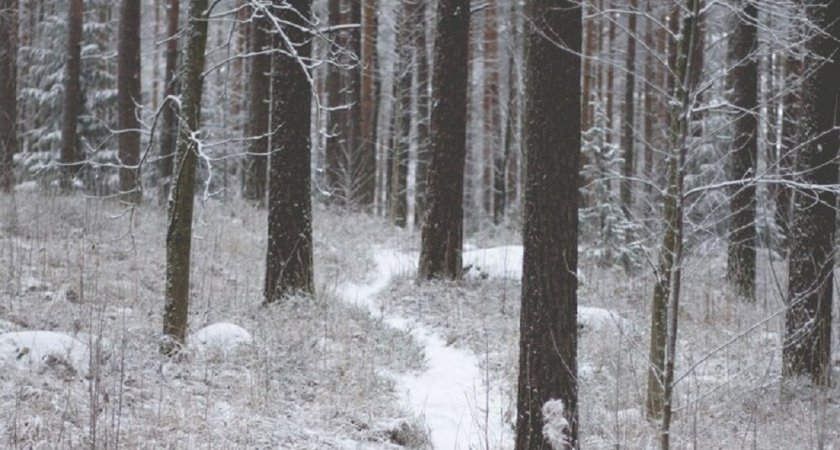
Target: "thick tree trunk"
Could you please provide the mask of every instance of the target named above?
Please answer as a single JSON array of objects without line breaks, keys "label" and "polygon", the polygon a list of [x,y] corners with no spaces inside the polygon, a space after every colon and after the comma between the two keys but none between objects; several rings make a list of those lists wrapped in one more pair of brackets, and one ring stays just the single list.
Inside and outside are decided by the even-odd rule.
[{"label": "thick tree trunk", "polygon": [[359,157],[359,174],[360,178],[359,197],[359,204],[371,212],[375,201],[376,187],[376,138],[377,110],[376,101],[378,94],[376,87],[378,77],[377,72],[376,44],[377,40],[377,0],[363,0],[362,45],[362,66],[360,110],[360,141],[361,149]]},{"label": "thick tree trunk", "polygon": [[141,12],[140,0],[122,0],[120,11],[117,82],[118,92],[118,119],[120,131],[118,136],[120,165],[119,174],[119,187],[121,201],[136,204],[143,200],[139,174],[140,150],[140,122],[137,116],[137,106],[141,101],[140,66],[140,34]]},{"label": "thick tree trunk", "polygon": [[422,280],[437,278],[455,279],[461,277],[462,265],[464,174],[466,152],[469,27],[470,0],[440,0],[438,7],[432,87],[431,133],[428,196],[428,214],[422,229],[422,238],[418,277]]},{"label": "thick tree trunk", "polygon": [[179,105],[175,98],[179,92],[178,67],[179,41],[177,36],[179,32],[179,18],[180,0],[167,0],[167,31],[166,54],[166,65],[164,77],[165,87],[164,91],[166,98],[163,104],[162,122],[160,144],[160,169],[161,177],[160,198],[164,199],[168,197],[173,175],[173,156],[176,149],[178,133],[179,111]]},{"label": "thick tree trunk", "polygon": [[175,354],[185,343],[188,318],[192,229],[195,179],[200,135],[202,95],[208,20],[208,0],[190,0],[187,29],[187,39],[183,67],[182,120],[179,128],[176,152],[174,156],[173,179],[168,205],[168,217],[166,243],[166,271],[163,322],[163,340],[160,350],[165,354]]},{"label": "thick tree trunk", "polygon": [[622,139],[621,151],[623,158],[622,174],[623,178],[620,187],[620,195],[622,208],[626,217],[630,220],[633,200],[631,180],[634,174],[635,148],[635,86],[636,80],[635,76],[636,42],[637,38],[636,33],[638,0],[630,0],[627,32],[628,33],[625,74],[625,92],[623,106]]},{"label": "thick tree trunk", "polygon": [[16,73],[17,69],[18,27],[18,17],[19,11],[18,0],[0,0],[0,191],[11,192],[14,185],[13,158],[18,146],[16,129],[17,121],[17,80]]},{"label": "thick tree trunk", "polygon": [[81,45],[83,37],[83,0],[70,0],[68,27],[67,50],[64,86],[65,96],[64,103],[61,152],[59,161],[62,165],[60,186],[64,192],[71,190],[76,176],[80,170],[80,162],[83,157],[80,153],[77,127],[83,104],[83,95],[81,89]]},{"label": "thick tree trunk", "polygon": [[[731,104],[734,109],[733,134],[728,164],[729,179],[735,182],[756,176],[758,152],[758,122],[757,118],[758,94],[757,27],[758,11],[752,0],[736,0],[732,9],[738,13],[729,40],[729,61],[731,65],[727,81]],[[746,180],[733,186],[730,193],[730,208],[729,241],[727,268],[727,280],[735,293],[748,301],[755,301],[756,253],[756,184]]]},{"label": "thick tree trunk", "polygon": [[801,145],[797,159],[795,176],[801,184],[812,188],[797,188],[794,195],[794,213],[792,225],[789,270],[788,303],[786,313],[786,333],[783,349],[783,376],[790,377],[805,375],[816,385],[830,386],[833,285],[833,271],[835,263],[836,194],[832,187],[838,182],[838,148],[840,144],[840,83],[840,0],[813,0],[805,3],[807,16],[823,33],[812,35],[805,43],[807,54],[804,73],[809,74],[803,81],[801,117],[799,121]]},{"label": "thick tree trunk", "polygon": [[[516,450],[530,450],[558,448],[550,445],[543,433],[544,420],[543,407],[550,400],[561,400],[565,408],[564,417],[568,423],[568,449],[578,448],[577,319],[578,208],[578,179],[581,138],[581,73],[582,13],[580,3],[569,0],[532,0],[527,3],[525,41],[526,45],[524,133],[526,158],[523,273],[516,434]],[[564,48],[555,44],[563,41]]]},{"label": "thick tree trunk", "polygon": [[417,78],[416,94],[417,114],[417,154],[415,170],[415,227],[419,228],[425,220],[426,208],[426,198],[429,151],[429,124],[430,103],[429,86],[430,82],[429,61],[429,50],[426,40],[426,10],[427,6],[425,1],[417,1],[414,14],[415,38],[414,42]]},{"label": "thick tree trunk", "polygon": [[270,164],[268,219],[268,242],[264,296],[267,304],[297,293],[314,294],[313,266],[310,143],[312,85],[306,64],[311,55],[311,37],[308,31],[311,25],[311,0],[275,0],[275,13],[283,26],[280,34],[275,34],[274,47],[283,51],[273,53],[272,95],[272,119],[271,130],[277,130],[273,137]]},{"label": "thick tree trunk", "polygon": [[267,187],[267,172],[269,156],[270,136],[269,128],[271,91],[270,79],[271,65],[271,55],[267,52],[271,51],[272,24],[264,11],[258,13],[251,23],[251,60],[248,132],[249,143],[246,165],[246,175],[244,197],[249,200],[253,201],[260,207],[265,206]]}]

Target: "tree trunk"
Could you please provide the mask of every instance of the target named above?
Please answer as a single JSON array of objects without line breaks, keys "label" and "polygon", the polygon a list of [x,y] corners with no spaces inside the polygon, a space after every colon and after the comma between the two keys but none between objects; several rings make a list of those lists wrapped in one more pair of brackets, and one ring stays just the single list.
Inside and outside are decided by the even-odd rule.
[{"label": "tree trunk", "polygon": [[[581,140],[581,73],[582,13],[580,3],[569,0],[532,0],[527,3],[525,41],[525,108],[524,112],[526,160],[523,269],[516,435],[516,450],[559,449],[549,443],[543,433],[544,420],[543,407],[548,400],[561,400],[565,408],[564,417],[568,423],[566,448],[578,448],[577,317],[578,210],[578,180]],[[564,43],[563,47],[556,45],[557,40]]]},{"label": "tree trunk", "polygon": [[140,122],[137,116],[137,105],[141,103],[140,64],[140,34],[141,12],[140,0],[123,0],[120,9],[117,82],[118,90],[118,117],[120,132],[118,136],[120,165],[119,180],[120,200],[137,205],[142,199],[142,192],[139,174],[140,150]]},{"label": "tree trunk", "polygon": [[405,227],[407,223],[408,206],[407,185],[412,110],[411,106],[412,102],[411,93],[413,75],[411,62],[412,54],[412,34],[415,28],[413,10],[413,6],[409,0],[404,0],[400,8],[396,46],[396,58],[394,64],[393,104],[392,111],[391,138],[392,143],[389,156],[391,177],[389,189],[390,193],[390,209],[389,216],[392,223],[399,227]]},{"label": "tree trunk", "polygon": [[187,38],[183,67],[182,120],[178,128],[178,138],[173,168],[173,180],[169,198],[166,244],[166,270],[163,330],[164,339],[160,350],[167,355],[175,354],[185,344],[188,318],[192,229],[195,177],[199,147],[203,85],[208,19],[208,0],[190,0],[188,13]]},{"label": "tree trunk", "polygon": [[160,198],[164,200],[169,194],[173,173],[173,156],[176,149],[178,133],[179,111],[179,105],[175,98],[179,94],[178,63],[179,46],[178,44],[180,0],[168,0],[167,9],[167,23],[166,64],[164,78],[166,99],[163,104],[162,122],[160,144],[160,157],[161,187]]},{"label": "tree trunk", "polygon": [[[363,174],[364,160],[367,156],[362,142],[361,129],[361,72],[362,44],[361,29],[357,27],[347,31],[348,36],[347,49],[349,55],[348,68],[345,72],[345,102],[348,107],[345,116],[345,139],[347,151],[346,168],[348,179],[346,183],[349,190],[348,198],[354,206],[363,204],[365,197],[362,186],[364,182]],[[346,23],[361,25],[361,0],[351,0],[346,7],[348,10]]]},{"label": "tree trunk", "polygon": [[72,189],[75,177],[79,173],[82,157],[80,153],[77,127],[83,104],[83,95],[81,89],[81,45],[83,37],[83,0],[70,0],[69,8],[67,52],[65,69],[64,92],[65,96],[64,103],[62,135],[62,144],[60,156],[60,163],[62,164],[61,183],[62,190],[66,192]]},{"label": "tree trunk", "polygon": [[[801,94],[802,62],[798,55],[788,54],[783,62],[784,80],[784,89],[781,140],[778,162],[778,175],[783,181],[792,179],[796,158],[798,142],[797,143],[798,125],[802,103]],[[793,192],[791,187],[781,183],[777,189],[774,219],[783,232],[783,240],[780,246],[784,254],[788,254],[791,236],[791,224]]]},{"label": "tree trunk", "polygon": [[[325,85],[328,109],[326,113],[327,124],[326,129],[327,134],[325,147],[326,157],[326,184],[331,202],[343,203],[346,199],[346,194],[343,190],[342,182],[343,174],[346,169],[343,164],[345,148],[344,122],[346,115],[343,109],[345,103],[340,63],[341,59],[339,53],[344,51],[347,43],[342,32],[332,32],[331,36],[333,43],[329,45]],[[342,0],[328,0],[328,23],[330,27],[342,25]]]},{"label": "tree trunk", "polygon": [[17,123],[17,54],[18,44],[17,40],[19,7],[18,0],[0,0],[0,191],[11,192],[14,186],[13,159],[18,147],[16,127]]},{"label": "tree trunk", "polygon": [[462,262],[464,175],[466,152],[467,97],[468,85],[468,63],[470,0],[440,0],[438,7],[432,85],[432,99],[429,180],[427,203],[428,215],[422,229],[421,250],[418,275],[421,280],[436,278],[458,279],[462,274]]},{"label": "tree trunk", "polygon": [[783,347],[783,373],[784,377],[809,376],[815,385],[830,386],[831,358],[831,332],[836,221],[836,194],[832,187],[838,182],[838,148],[840,144],[840,120],[838,114],[840,105],[840,0],[813,0],[805,3],[808,19],[823,32],[813,35],[804,42],[808,54],[805,60],[803,87],[801,116],[799,121],[801,146],[797,159],[795,176],[801,184],[812,188],[797,188],[794,195],[789,271],[788,302],[786,313],[786,334]]},{"label": "tree trunk", "polygon": [[272,24],[267,15],[267,11],[260,11],[251,24],[251,60],[248,135],[249,142],[246,166],[246,177],[244,195],[246,199],[256,202],[259,207],[263,207],[266,201],[267,179],[267,171],[271,138],[269,129],[271,89],[270,81],[271,63],[271,46]]},{"label": "tree trunk", "polygon": [[311,55],[311,36],[308,31],[311,25],[311,0],[275,0],[275,14],[282,25],[280,33],[275,33],[274,48],[282,51],[273,53],[272,92],[272,119],[271,130],[277,130],[273,137],[270,165],[268,216],[268,243],[264,297],[267,304],[297,293],[314,295],[313,264],[310,141],[312,85],[306,64]]},{"label": "tree trunk", "polygon": [[630,0],[628,18],[628,31],[625,80],[625,93],[623,106],[622,139],[621,151],[624,160],[622,170],[623,179],[620,185],[620,195],[622,208],[625,216],[630,220],[633,200],[631,185],[634,172],[635,151],[634,147],[635,141],[635,87],[636,34],[638,0]]},{"label": "tree trunk", "polygon": [[429,118],[430,106],[429,85],[430,81],[429,64],[429,50],[426,40],[426,1],[417,1],[415,9],[415,38],[414,42],[417,77],[416,95],[417,111],[417,154],[415,170],[415,227],[419,228],[425,220],[426,208],[427,172],[429,153]]},{"label": "tree trunk", "polygon": [[376,44],[377,40],[377,0],[363,0],[362,47],[362,66],[360,110],[360,141],[361,149],[359,159],[359,173],[360,179],[359,204],[370,211],[375,203],[376,185],[376,134],[377,112],[376,101],[378,97],[376,88],[377,72]]},{"label": "tree trunk", "polygon": [[500,75],[498,32],[499,24],[496,0],[490,0],[484,12],[484,34],[483,38],[484,50],[484,90],[483,94],[484,126],[483,140],[485,160],[483,163],[485,168],[484,185],[485,210],[492,215],[494,224],[500,224],[503,217],[503,211],[497,211],[496,207],[498,203],[499,195],[496,191],[498,184],[503,184],[504,176],[503,154],[501,138],[502,131],[499,93]]}]

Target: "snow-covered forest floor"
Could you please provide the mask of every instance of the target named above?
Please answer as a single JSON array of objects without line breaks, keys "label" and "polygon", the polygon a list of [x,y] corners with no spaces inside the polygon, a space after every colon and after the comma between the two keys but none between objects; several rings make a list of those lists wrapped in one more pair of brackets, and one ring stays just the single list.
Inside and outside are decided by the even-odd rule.
[{"label": "snow-covered forest floor", "polygon": [[[278,305],[261,306],[265,240],[265,213],[237,202],[209,201],[198,206],[193,252],[191,333],[211,324],[234,323],[249,333],[232,334],[240,342],[204,343],[194,334],[183,357],[174,361],[159,355],[164,270],[164,210],[149,204],[130,210],[111,200],[53,197],[20,192],[0,199],[0,333],[50,330],[53,346],[65,348],[78,341],[71,351],[47,355],[18,335],[0,334],[0,439],[6,448],[214,448],[363,449],[428,448],[435,439],[416,404],[404,391],[407,380],[421,380],[439,351],[418,336],[418,327],[434,334],[447,346],[472,356],[489,394],[472,398],[474,424],[504,421],[502,436],[494,437],[487,448],[510,448],[515,409],[521,257],[520,237],[501,228],[469,238],[465,263],[472,266],[463,282],[416,285],[410,264],[400,268],[381,268],[383,251],[415,258],[419,234],[389,227],[380,219],[316,208],[314,230],[317,295],[314,299],[296,298]],[[757,449],[840,448],[840,412],[837,389],[818,391],[780,383],[780,339],[783,323],[784,264],[762,260],[758,301],[754,306],[727,297],[724,280],[725,257],[723,245],[689,259],[685,271],[678,346],[676,409],[672,448]],[[603,268],[581,261],[579,369],[582,447],[588,449],[657,449],[657,431],[643,419],[648,347],[649,305],[654,278],[649,268],[629,277],[619,268]],[[350,296],[387,279],[380,276],[384,269],[395,276],[369,299],[356,305]]]}]

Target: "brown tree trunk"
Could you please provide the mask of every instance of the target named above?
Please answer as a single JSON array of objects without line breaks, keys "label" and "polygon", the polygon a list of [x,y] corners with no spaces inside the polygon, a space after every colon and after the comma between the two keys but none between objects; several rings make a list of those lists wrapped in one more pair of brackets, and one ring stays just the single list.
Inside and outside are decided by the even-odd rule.
[{"label": "brown tree trunk", "polygon": [[415,28],[413,10],[413,6],[410,0],[404,0],[401,4],[398,25],[396,47],[396,58],[394,64],[393,104],[392,111],[390,161],[390,208],[389,217],[393,224],[399,227],[405,227],[407,223],[408,208],[407,185],[412,110],[411,106],[412,102],[411,93],[413,73],[411,69],[412,49],[412,35]]},{"label": "brown tree trunk", "polygon": [[[329,46],[325,86],[327,99],[326,103],[329,109],[326,113],[327,124],[326,129],[327,134],[325,147],[326,157],[326,185],[329,192],[331,202],[342,203],[347,199],[346,194],[343,190],[344,167],[346,136],[344,127],[346,117],[346,113],[343,108],[346,104],[340,64],[342,60],[339,53],[345,51],[347,42],[344,33],[333,31],[330,35],[334,43]],[[328,0],[328,22],[330,27],[343,25],[342,0]]]},{"label": "brown tree trunk", "polygon": [[808,19],[821,30],[821,34],[814,34],[805,41],[806,55],[804,73],[809,74],[803,81],[801,117],[799,121],[801,146],[797,156],[795,177],[804,186],[813,186],[813,188],[797,188],[794,195],[793,222],[790,247],[789,280],[786,316],[786,332],[783,348],[783,377],[808,376],[815,385],[830,387],[833,288],[836,251],[835,245],[837,196],[833,187],[838,181],[838,148],[840,144],[840,83],[840,0],[813,0],[805,2]]},{"label": "brown tree trunk", "polygon": [[[361,205],[365,199],[362,188],[364,181],[362,169],[364,165],[364,160],[367,156],[362,142],[361,129],[361,74],[362,42],[361,29],[357,27],[347,31],[348,37],[347,50],[351,59],[348,63],[348,68],[345,72],[345,102],[348,107],[345,115],[346,151],[347,156],[345,162],[348,176],[347,187],[350,191],[346,194],[353,205]],[[350,0],[346,6],[348,11],[346,23],[361,25],[361,0]]]},{"label": "brown tree trunk", "polygon": [[182,72],[184,85],[182,103],[183,119],[179,128],[176,152],[174,157],[172,191],[169,197],[166,243],[166,269],[163,323],[163,341],[161,345],[161,352],[168,355],[176,354],[185,343],[188,319],[192,230],[194,203],[195,173],[197,164],[198,143],[195,139],[201,128],[201,112],[208,19],[208,0],[190,0],[187,29],[187,41]]},{"label": "brown tree trunk", "polygon": [[271,87],[270,83],[272,24],[265,11],[260,11],[251,22],[251,58],[249,116],[247,129],[249,142],[246,164],[246,177],[244,195],[246,199],[253,201],[260,207],[265,206],[267,187],[267,172],[269,156],[270,136],[269,126],[270,116]]},{"label": "brown tree trunk", "polygon": [[376,146],[377,138],[376,134],[377,112],[376,99],[378,98],[376,86],[377,74],[376,44],[377,40],[377,0],[363,0],[363,10],[361,63],[362,65],[360,111],[360,141],[361,149],[359,159],[359,172],[360,179],[359,204],[371,211],[375,201],[376,185]]},{"label": "brown tree trunk", "polygon": [[[282,25],[281,31],[287,40],[275,34],[273,47],[283,51],[273,53],[272,95],[272,119],[271,130],[277,130],[272,139],[272,155],[270,161],[269,201],[268,206],[268,242],[264,296],[267,304],[297,293],[314,294],[313,270],[310,131],[311,119],[310,109],[313,90],[306,67],[307,60],[311,55],[311,34],[307,31],[311,26],[311,0],[275,0],[275,13]],[[296,47],[289,49],[289,42]]]},{"label": "brown tree trunk", "polygon": [[140,122],[137,116],[137,105],[141,103],[140,64],[140,34],[141,12],[140,0],[122,0],[120,11],[117,84],[118,90],[118,119],[120,131],[118,136],[120,165],[119,174],[119,183],[120,197],[122,201],[135,204],[140,203],[142,196],[139,173],[140,151]]},{"label": "brown tree trunk", "polygon": [[416,96],[417,110],[417,156],[415,170],[415,227],[419,228],[425,219],[426,209],[427,171],[428,164],[430,96],[429,91],[430,76],[429,67],[429,50],[426,40],[426,1],[416,1],[416,6],[414,18],[415,36],[414,44],[417,76]]},{"label": "brown tree trunk", "polygon": [[168,197],[173,173],[173,157],[177,144],[179,113],[179,106],[175,98],[179,92],[179,82],[177,72],[179,48],[178,41],[180,0],[167,0],[167,23],[166,64],[164,76],[165,87],[164,91],[166,98],[163,104],[162,122],[160,144],[160,158],[161,186],[160,199]]},{"label": "brown tree trunk", "polygon": [[497,201],[496,184],[504,180],[503,151],[501,147],[501,136],[502,131],[499,92],[500,76],[498,33],[499,23],[497,10],[498,6],[496,0],[490,0],[484,12],[484,90],[483,94],[484,124],[483,142],[484,150],[484,210],[492,215],[495,224],[500,224],[504,212],[495,210]]},{"label": "brown tree trunk", "polygon": [[[520,328],[520,347],[515,450],[578,449],[577,315],[578,215],[578,179],[581,139],[581,98],[580,91],[582,28],[581,4],[570,0],[530,0],[527,4],[525,39],[526,46],[524,131],[526,152],[525,207],[523,234],[524,250]],[[545,421],[543,406],[550,400],[560,400],[565,408],[564,417],[568,424],[566,446],[549,444],[543,432]],[[566,43],[563,47],[556,45],[557,40]]]},{"label": "brown tree trunk", "polygon": [[60,161],[62,165],[61,184],[62,190],[66,192],[72,189],[74,180],[80,169],[82,157],[80,153],[77,127],[83,104],[83,95],[81,89],[81,44],[83,37],[83,0],[70,0],[68,26],[67,51],[65,71],[64,89],[65,93]]},{"label": "brown tree trunk", "polygon": [[[736,182],[740,180],[755,177],[758,163],[758,65],[756,52],[758,48],[757,31],[758,10],[752,0],[736,0],[733,6],[737,12],[729,40],[729,59],[731,66],[727,81],[730,98],[734,111],[733,134],[728,164],[730,180]],[[733,186],[730,191],[730,208],[729,241],[727,267],[727,280],[737,295],[749,301],[755,301],[756,253],[757,238],[756,231],[756,183],[745,180]]]},{"label": "brown tree trunk", "polygon": [[422,280],[437,278],[457,279],[462,275],[462,261],[464,178],[466,143],[469,29],[470,0],[440,0],[438,8],[435,43],[434,72],[432,79],[432,100],[430,154],[428,197],[428,215],[422,229],[422,238],[418,277]]},{"label": "brown tree trunk", "polygon": [[636,43],[637,39],[636,33],[638,0],[630,0],[628,16],[628,35],[625,68],[625,87],[623,107],[622,136],[621,152],[624,160],[622,170],[623,179],[620,185],[620,195],[622,208],[626,217],[630,220],[633,202],[632,193],[632,179],[634,175],[635,149],[635,82]]},{"label": "brown tree trunk", "polygon": [[16,129],[17,125],[17,53],[18,13],[18,0],[0,0],[0,191],[11,192],[14,185],[13,158],[18,146]]}]

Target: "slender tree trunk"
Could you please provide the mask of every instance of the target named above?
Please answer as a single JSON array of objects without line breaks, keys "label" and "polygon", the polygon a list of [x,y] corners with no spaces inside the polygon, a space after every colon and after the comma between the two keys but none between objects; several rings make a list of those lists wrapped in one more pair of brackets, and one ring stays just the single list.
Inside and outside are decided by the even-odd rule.
[{"label": "slender tree trunk", "polygon": [[426,40],[426,11],[427,5],[425,1],[416,1],[415,18],[415,39],[414,44],[417,75],[416,97],[417,109],[417,157],[415,169],[415,227],[419,228],[425,220],[426,208],[427,172],[429,153],[429,123],[430,103],[429,86],[430,82],[429,61],[429,50]]},{"label": "slender tree trunk", "polygon": [[635,87],[636,34],[638,0],[630,0],[628,20],[628,35],[626,59],[625,86],[623,109],[622,134],[622,154],[624,162],[622,168],[623,179],[620,186],[620,196],[623,211],[628,220],[631,216],[633,199],[632,195],[631,184],[634,173],[635,149]]},{"label": "slender tree trunk", "polygon": [[394,64],[393,105],[392,109],[391,144],[389,160],[391,176],[389,189],[390,193],[390,219],[394,225],[404,228],[407,224],[408,207],[407,184],[412,108],[412,102],[411,95],[413,74],[411,61],[412,55],[411,40],[414,27],[412,5],[409,0],[404,0],[400,8],[396,46],[396,58]]},{"label": "slender tree trunk", "polygon": [[644,184],[645,201],[650,202],[652,195],[652,182],[654,178],[653,162],[654,146],[654,126],[658,119],[656,112],[656,95],[653,88],[663,88],[658,82],[662,68],[657,66],[655,62],[655,51],[657,50],[655,34],[653,24],[653,17],[651,5],[652,0],[647,0],[646,4],[645,31],[645,73],[643,83],[644,101],[643,105],[644,111],[644,163],[643,173],[645,178],[648,182]]},{"label": "slender tree trunk", "polygon": [[[756,176],[758,152],[758,122],[757,118],[758,92],[757,30],[758,10],[752,0],[734,0],[733,11],[738,13],[729,40],[729,60],[731,65],[727,81],[731,104],[734,109],[733,135],[728,167],[730,180],[737,181]],[[730,193],[730,213],[727,279],[735,293],[747,301],[755,301],[756,253],[756,186],[754,182],[745,181],[733,186]]]},{"label": "slender tree trunk", "polygon": [[362,0],[363,4],[362,43],[362,66],[360,110],[360,140],[361,150],[359,158],[360,189],[359,196],[359,203],[368,210],[372,210],[375,201],[376,185],[376,127],[378,109],[375,102],[378,97],[376,88],[377,72],[376,44],[377,40],[377,0]]},{"label": "slender tree trunk", "polygon": [[[606,43],[607,54],[605,58],[606,72],[606,85],[604,95],[605,99],[605,143],[611,144],[615,142],[615,122],[614,117],[615,109],[614,104],[615,100],[615,67],[616,63],[613,60],[616,32],[616,23],[617,17],[613,12],[606,15],[608,22],[607,45]],[[607,0],[606,8],[613,9],[612,0]]]},{"label": "slender tree trunk", "polygon": [[[347,31],[348,35],[347,49],[352,59],[348,63],[349,67],[345,73],[345,102],[348,107],[345,116],[346,140],[346,169],[348,178],[346,184],[349,189],[348,198],[354,205],[364,205],[363,185],[364,181],[363,174],[364,160],[366,156],[365,150],[362,144],[361,125],[361,111],[362,41],[361,30],[358,26]],[[361,0],[350,0],[346,6],[347,11],[347,23],[361,26]]]},{"label": "slender tree trunk", "polygon": [[788,303],[786,313],[786,333],[783,349],[783,373],[785,377],[808,376],[815,385],[830,386],[833,288],[834,282],[836,219],[837,198],[833,187],[838,181],[838,148],[840,144],[840,58],[840,0],[815,0],[804,3],[807,16],[823,33],[810,36],[805,43],[807,53],[804,71],[807,75],[803,82],[801,117],[799,121],[801,146],[797,159],[795,176],[802,185],[814,188],[797,188],[794,197],[789,269]]},{"label": "slender tree trunk", "polygon": [[596,28],[600,22],[594,18],[595,9],[594,0],[586,0],[584,3],[584,13],[585,43],[582,73],[583,86],[582,91],[582,130],[589,130],[592,126],[592,118],[593,114],[592,110],[591,101],[592,97],[591,92],[594,84],[593,75],[593,59],[597,56],[595,55],[596,43]]},{"label": "slender tree trunk", "polygon": [[[798,125],[802,101],[801,94],[802,60],[796,55],[788,54],[783,62],[784,78],[784,89],[781,140],[778,162],[778,173],[781,179],[786,180],[792,179],[796,158],[798,142]],[[776,223],[781,229],[784,237],[781,247],[786,255],[789,250],[791,235],[791,225],[793,190],[788,186],[783,184],[778,187],[776,199],[775,218]]]},{"label": "slender tree trunk", "polygon": [[310,142],[311,115],[310,111],[313,88],[306,64],[311,55],[311,34],[307,31],[311,25],[311,0],[275,0],[275,13],[282,24],[281,32],[274,35],[274,47],[283,51],[273,53],[272,92],[272,130],[277,130],[273,137],[270,170],[268,216],[268,242],[264,296],[267,303],[277,301],[288,295],[299,293],[314,295],[313,265]]},{"label": "slender tree trunk", "polygon": [[179,48],[178,42],[180,0],[167,0],[167,23],[166,64],[164,76],[165,87],[164,91],[166,98],[163,104],[162,122],[160,144],[160,164],[161,179],[160,199],[168,198],[173,172],[173,157],[177,145],[179,113],[179,105],[175,98],[179,92],[179,82],[177,72]]},{"label": "slender tree trunk", "polygon": [[60,160],[62,165],[61,184],[62,190],[66,192],[72,189],[74,180],[80,169],[80,162],[83,158],[80,153],[77,127],[83,104],[83,95],[81,89],[81,45],[83,37],[83,0],[70,0],[68,27],[67,50],[64,86],[65,95],[63,116],[62,141]]},{"label": "slender tree trunk", "polygon": [[483,143],[485,150],[485,210],[491,213],[495,224],[500,224],[504,214],[503,210],[497,210],[497,206],[504,208],[499,203],[500,195],[504,196],[504,192],[496,193],[497,185],[503,185],[504,179],[504,156],[501,139],[502,133],[499,86],[500,82],[500,58],[498,40],[498,30],[499,26],[497,1],[492,0],[485,9],[484,24],[484,88],[483,97],[484,119],[484,135]]},{"label": "slender tree trunk", "polygon": [[135,204],[140,203],[142,195],[139,173],[140,151],[140,122],[137,116],[137,104],[141,103],[140,64],[140,34],[141,12],[140,0],[122,0],[120,14],[117,84],[118,88],[119,154],[120,163],[119,176],[120,197],[122,201]]},{"label": "slender tree trunk", "polygon": [[0,191],[11,192],[14,185],[13,158],[18,146],[16,127],[17,127],[17,77],[18,17],[19,11],[18,0],[0,0]]},{"label": "slender tree trunk", "polygon": [[[577,316],[578,213],[578,179],[581,138],[581,75],[582,13],[580,3],[569,0],[531,0],[526,3],[525,56],[525,91],[524,130],[526,154],[525,207],[523,235],[524,247],[516,433],[516,450],[578,449]],[[562,447],[549,443],[544,433],[544,405],[550,400],[561,400],[564,407],[564,418],[568,422],[567,445]],[[564,47],[556,45],[557,40],[565,43]]]},{"label": "slender tree trunk", "polygon": [[[343,157],[346,136],[344,128],[346,115],[343,109],[345,102],[344,89],[340,64],[342,60],[338,52],[344,52],[347,43],[342,32],[332,32],[333,45],[329,45],[326,79],[325,84],[327,99],[326,105],[330,108],[326,113],[327,118],[326,155],[326,184],[332,202],[344,203],[347,194],[343,191],[342,178],[344,170]],[[342,0],[328,0],[328,22],[331,27],[342,25]]]},{"label": "slender tree trunk", "polygon": [[269,129],[271,89],[270,81],[271,63],[271,54],[272,24],[264,10],[254,18],[251,24],[251,60],[248,135],[249,139],[244,197],[249,200],[256,202],[260,207],[265,205],[267,185],[267,170],[269,157],[270,135]]},{"label": "slender tree trunk", "polygon": [[469,27],[470,0],[440,0],[438,7],[432,87],[431,135],[430,148],[431,157],[428,180],[428,215],[422,229],[422,240],[418,275],[421,280],[436,278],[458,279],[462,274],[462,262],[464,176],[466,148]]},{"label": "slender tree trunk", "polygon": [[190,0],[187,29],[187,40],[183,65],[182,121],[178,129],[178,137],[173,169],[173,180],[169,198],[166,244],[166,271],[163,322],[163,340],[160,351],[170,356],[175,353],[185,344],[188,318],[192,229],[195,179],[201,124],[201,115],[208,19],[208,0]]}]

